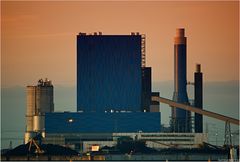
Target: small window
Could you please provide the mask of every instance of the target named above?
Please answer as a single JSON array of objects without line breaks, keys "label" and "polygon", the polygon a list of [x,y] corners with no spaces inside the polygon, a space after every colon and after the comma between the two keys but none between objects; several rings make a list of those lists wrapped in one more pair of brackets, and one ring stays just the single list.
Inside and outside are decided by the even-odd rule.
[{"label": "small window", "polygon": [[69,118],[68,121],[69,123],[73,123],[71,122],[75,121],[71,118]]}]

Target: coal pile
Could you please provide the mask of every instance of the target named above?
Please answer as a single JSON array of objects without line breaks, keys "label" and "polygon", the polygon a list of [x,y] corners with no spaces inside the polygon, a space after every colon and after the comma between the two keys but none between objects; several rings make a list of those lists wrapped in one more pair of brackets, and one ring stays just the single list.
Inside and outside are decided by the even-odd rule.
[{"label": "coal pile", "polygon": [[[44,151],[43,152],[41,155],[54,155],[69,156],[78,155],[78,152],[75,151],[69,148],[57,145],[49,144],[41,144],[43,145],[39,145],[40,149]],[[8,151],[3,155],[8,156],[21,156],[32,155],[36,155],[36,146],[33,145],[29,152],[29,147],[30,143],[25,144],[21,145],[20,145],[13,149]]]}]

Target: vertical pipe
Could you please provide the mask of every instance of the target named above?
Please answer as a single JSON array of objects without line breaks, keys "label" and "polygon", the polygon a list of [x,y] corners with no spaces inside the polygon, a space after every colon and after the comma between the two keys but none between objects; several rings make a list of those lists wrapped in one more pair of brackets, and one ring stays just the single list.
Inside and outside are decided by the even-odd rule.
[{"label": "vertical pipe", "polygon": [[[194,80],[195,86],[194,91],[195,107],[200,108],[198,109],[202,109],[203,99],[203,91],[202,86],[203,82],[203,78],[201,70],[201,66],[202,65],[198,64],[196,66],[196,72],[194,74]],[[195,113],[195,132],[198,133],[203,133],[203,119],[202,115]]]}]

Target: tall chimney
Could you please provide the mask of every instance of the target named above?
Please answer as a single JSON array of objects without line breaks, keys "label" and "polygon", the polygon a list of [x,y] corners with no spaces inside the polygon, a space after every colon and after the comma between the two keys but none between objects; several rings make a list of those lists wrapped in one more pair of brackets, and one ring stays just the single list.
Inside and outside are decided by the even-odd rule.
[{"label": "tall chimney", "polygon": [[[196,66],[196,72],[194,74],[194,97],[195,103],[194,101],[195,105],[194,106],[200,109],[202,109],[203,103],[203,87],[202,89],[203,82],[203,78],[201,70],[201,66],[202,65],[198,64]],[[195,127],[195,132],[198,133],[202,133],[203,131],[203,119],[201,114],[199,114],[195,113],[195,123],[194,121]]]},{"label": "tall chimney", "polygon": [[[176,36],[174,39],[174,89],[173,100],[176,102],[180,103],[189,104],[187,93],[187,77],[186,75],[187,71],[187,67],[186,63],[187,63],[186,49],[186,45],[187,39],[185,36],[185,32],[184,28],[178,28],[176,31]],[[173,133],[174,132],[190,132],[190,121],[191,113],[188,111],[176,108],[172,108],[172,120],[171,124]]]}]

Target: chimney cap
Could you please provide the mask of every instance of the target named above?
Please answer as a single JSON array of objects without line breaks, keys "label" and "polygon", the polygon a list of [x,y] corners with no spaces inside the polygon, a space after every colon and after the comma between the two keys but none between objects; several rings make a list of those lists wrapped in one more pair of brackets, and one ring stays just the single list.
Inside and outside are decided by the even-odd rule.
[{"label": "chimney cap", "polygon": [[201,64],[196,64],[196,72],[200,73],[201,71]]},{"label": "chimney cap", "polygon": [[185,29],[183,28],[177,28],[176,31],[176,36],[179,37],[184,37],[185,35]]}]

